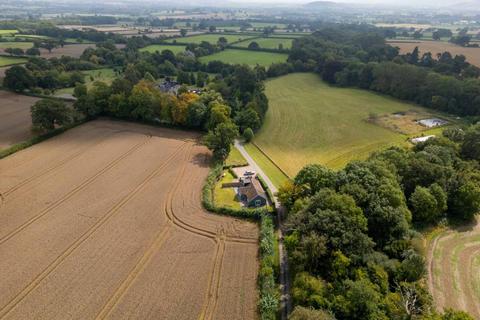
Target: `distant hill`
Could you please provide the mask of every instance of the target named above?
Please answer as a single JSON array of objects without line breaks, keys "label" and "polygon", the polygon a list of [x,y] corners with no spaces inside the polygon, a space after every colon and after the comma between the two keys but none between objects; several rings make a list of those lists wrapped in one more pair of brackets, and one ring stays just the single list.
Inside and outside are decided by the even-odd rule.
[{"label": "distant hill", "polygon": [[331,1],[312,1],[314,2],[310,2],[304,5],[306,7],[313,7],[317,8],[324,7],[334,7],[339,5],[341,4]]}]

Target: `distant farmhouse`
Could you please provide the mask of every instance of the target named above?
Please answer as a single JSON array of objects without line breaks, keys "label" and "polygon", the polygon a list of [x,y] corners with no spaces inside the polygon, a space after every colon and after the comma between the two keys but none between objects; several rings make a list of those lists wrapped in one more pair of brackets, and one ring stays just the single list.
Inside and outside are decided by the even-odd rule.
[{"label": "distant farmhouse", "polygon": [[[176,81],[170,80],[169,78],[165,78],[167,79],[162,83],[158,85],[158,89],[162,92],[167,93],[174,95],[178,95],[178,92],[182,85]],[[192,89],[188,89],[188,92],[197,94],[201,94],[202,90],[198,88],[190,88]]]},{"label": "distant farmhouse", "polygon": [[167,78],[164,82],[159,85],[158,86],[158,87],[161,92],[168,93],[176,95],[178,94],[178,90],[179,90],[181,86],[178,82],[175,81],[171,81],[171,80]]}]

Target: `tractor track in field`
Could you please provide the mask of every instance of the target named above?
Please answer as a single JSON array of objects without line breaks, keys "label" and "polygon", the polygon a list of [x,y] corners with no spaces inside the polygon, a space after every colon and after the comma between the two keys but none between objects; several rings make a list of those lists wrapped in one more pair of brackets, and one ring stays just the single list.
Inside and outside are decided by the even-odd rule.
[{"label": "tractor track in field", "polygon": [[218,303],[221,280],[222,270],[224,261],[225,249],[225,237],[222,233],[215,239],[217,244],[216,246],[214,262],[212,270],[210,275],[209,282],[204,304],[202,308],[202,311],[199,317],[199,320],[208,320],[213,319],[214,315],[215,315]]},{"label": "tractor track in field", "polygon": [[70,191],[65,195],[59,199],[54,202],[46,208],[24,223],[4,236],[0,238],[0,246],[4,243],[44,216],[62,204],[89,185],[105,173],[112,169],[124,159],[135,152],[135,151],[149,143],[151,140],[151,136],[147,136],[145,140],[137,144],[121,155],[112,161],[95,174]]},{"label": "tractor track in field", "polygon": [[39,274],[31,282],[3,307],[0,310],[0,319],[4,318],[11,311],[31,292],[49,275],[69,256],[82,244],[87,240],[102,226],[108,221],[124,206],[132,199],[159,173],[163,171],[175,156],[179,154],[185,147],[188,143],[184,143],[176,150],[160,165],[145,178],[133,191],[129,193],[106,213],[101,219],[84,232],[82,236],[69,246],[52,262]]},{"label": "tractor track in field", "polygon": [[108,137],[104,137],[102,140],[91,144],[72,154],[56,164],[22,181],[16,185],[7,190],[3,194],[5,198],[20,188],[32,182],[65,165],[71,161],[79,157],[84,154],[92,147],[100,145],[106,141]]}]

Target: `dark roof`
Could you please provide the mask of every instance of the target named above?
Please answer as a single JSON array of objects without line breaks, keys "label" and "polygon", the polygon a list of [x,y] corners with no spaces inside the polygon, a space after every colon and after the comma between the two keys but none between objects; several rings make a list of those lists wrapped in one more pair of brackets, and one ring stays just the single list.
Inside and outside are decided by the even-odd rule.
[{"label": "dark roof", "polygon": [[239,193],[246,196],[247,202],[249,202],[256,198],[258,196],[260,196],[266,199],[266,195],[260,183],[256,177],[253,179],[251,179],[251,183],[250,183],[243,187],[239,188]]}]

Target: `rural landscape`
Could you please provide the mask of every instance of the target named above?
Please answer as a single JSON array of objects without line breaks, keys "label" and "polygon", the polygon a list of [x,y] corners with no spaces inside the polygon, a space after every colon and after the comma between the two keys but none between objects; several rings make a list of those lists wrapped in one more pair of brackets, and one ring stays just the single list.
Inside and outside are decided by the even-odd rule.
[{"label": "rural landscape", "polygon": [[200,319],[323,320],[480,320],[480,2],[472,0],[459,4],[451,0],[395,3],[389,0],[315,1],[238,1],[214,3],[204,0],[173,4],[162,1],[93,1],[0,1],[0,319]]}]

